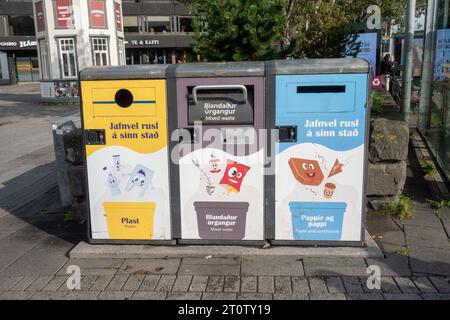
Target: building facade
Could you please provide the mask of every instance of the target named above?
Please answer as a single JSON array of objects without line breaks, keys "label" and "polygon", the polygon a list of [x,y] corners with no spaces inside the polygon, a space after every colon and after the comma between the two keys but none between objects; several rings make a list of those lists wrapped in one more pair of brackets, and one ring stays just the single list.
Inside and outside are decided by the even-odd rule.
[{"label": "building facade", "polygon": [[18,82],[33,81],[39,81],[39,71],[36,42],[36,36],[34,22],[32,0],[27,1],[0,1],[0,84],[9,84]]},{"label": "building facade", "polygon": [[88,67],[93,66],[116,65],[125,64],[125,55],[122,12],[120,0],[33,0],[34,18],[36,34],[36,41],[40,71],[41,93],[42,98],[52,99],[57,98],[78,98],[78,71]]},{"label": "building facade", "polygon": [[[121,0],[121,8],[123,34],[118,33],[117,48],[109,41],[109,52],[105,59],[99,62],[110,64],[147,64],[151,63],[168,64],[194,59],[190,46],[194,42],[193,37],[192,19],[184,5],[171,0]],[[49,76],[46,70],[39,70],[39,60],[41,56],[37,39],[42,39],[45,32],[37,30],[37,21],[35,21],[33,0],[0,0],[0,84],[13,84],[18,82],[37,81],[44,81],[60,72],[61,80],[67,76],[58,61],[55,66],[52,60],[50,67]],[[86,59],[93,59],[93,44],[76,46],[78,63],[75,70],[80,70],[89,64]],[[43,18],[55,23],[58,14],[63,16],[65,11],[55,12],[55,0],[51,0],[49,5],[44,6]],[[61,4],[72,3],[79,3],[83,8],[88,8],[89,0],[63,0]],[[67,29],[55,28],[52,37],[67,33]],[[73,31],[80,32],[80,28],[90,28],[86,25],[78,25]],[[120,56],[119,46],[125,47],[125,54]],[[108,25],[113,23],[114,17],[106,19]],[[97,43],[96,47],[100,50],[105,43]],[[100,29],[96,29],[101,36],[106,33]],[[45,11],[49,11],[49,17],[45,16]],[[74,15],[75,23],[77,15],[75,10]],[[50,54],[44,50],[42,55]],[[100,52],[97,56],[103,59]],[[52,46],[48,49],[52,53]],[[84,13],[87,18],[89,13]],[[45,47],[42,41],[40,44]]]}]

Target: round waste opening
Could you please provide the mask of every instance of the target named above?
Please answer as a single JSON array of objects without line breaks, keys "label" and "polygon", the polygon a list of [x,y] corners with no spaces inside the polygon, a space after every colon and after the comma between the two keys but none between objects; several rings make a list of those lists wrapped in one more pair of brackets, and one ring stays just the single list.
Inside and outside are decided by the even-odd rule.
[{"label": "round waste opening", "polygon": [[125,89],[121,89],[117,91],[115,95],[115,101],[120,107],[125,108],[129,107],[133,102],[133,96],[131,92],[129,90]]}]

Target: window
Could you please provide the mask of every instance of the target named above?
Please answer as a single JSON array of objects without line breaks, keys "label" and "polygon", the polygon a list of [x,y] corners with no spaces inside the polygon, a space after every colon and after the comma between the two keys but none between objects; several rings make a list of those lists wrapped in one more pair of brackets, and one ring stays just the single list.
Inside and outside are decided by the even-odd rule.
[{"label": "window", "polygon": [[171,23],[170,20],[170,16],[147,16],[145,21],[146,27],[146,32],[153,33],[161,33],[170,32]]},{"label": "window", "polygon": [[35,36],[34,20],[32,16],[9,16],[9,35],[12,36]]},{"label": "window", "polygon": [[121,65],[125,65],[125,54],[124,43],[123,39],[119,38],[118,39],[118,64]]},{"label": "window", "polygon": [[106,38],[94,37],[96,38],[92,38],[93,63],[94,66],[98,66],[109,65],[108,41],[108,39]]},{"label": "window", "polygon": [[90,28],[99,29],[97,28],[104,29],[102,28],[107,28],[106,13],[106,9],[105,0],[89,0],[89,12]]},{"label": "window", "polygon": [[131,33],[135,33],[139,32],[138,21],[138,17],[136,16],[124,16],[123,19],[124,28],[124,32]]},{"label": "window", "polygon": [[73,38],[58,38],[59,49],[61,72],[62,78],[71,78],[76,77],[77,68],[76,64],[77,58],[76,60],[75,39]]},{"label": "window", "polygon": [[39,45],[39,49],[41,66],[41,78],[44,79],[49,79],[50,77],[49,71],[48,52],[48,45],[46,40],[40,40],[38,41]]},{"label": "window", "polygon": [[194,31],[192,23],[192,17],[179,17],[179,24],[178,22],[179,28],[179,32],[185,33],[192,32]]}]

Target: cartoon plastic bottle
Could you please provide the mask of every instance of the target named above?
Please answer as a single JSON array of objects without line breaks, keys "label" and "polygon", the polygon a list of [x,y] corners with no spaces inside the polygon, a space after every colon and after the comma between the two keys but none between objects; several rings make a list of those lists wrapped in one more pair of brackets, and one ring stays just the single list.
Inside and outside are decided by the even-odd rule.
[{"label": "cartoon plastic bottle", "polygon": [[115,196],[121,194],[119,183],[120,181],[111,173],[108,174],[106,185],[109,187],[110,194],[113,196]]},{"label": "cartoon plastic bottle", "polygon": [[121,164],[120,159],[120,155],[113,155],[112,158],[113,158],[113,162],[114,166],[117,171],[120,171]]},{"label": "cartoon plastic bottle", "polygon": [[127,185],[125,191],[129,192],[135,187],[140,189],[139,196],[141,199],[150,185],[153,189],[152,181],[154,174],[154,172],[142,165],[136,165],[132,172],[128,174],[130,177]]}]

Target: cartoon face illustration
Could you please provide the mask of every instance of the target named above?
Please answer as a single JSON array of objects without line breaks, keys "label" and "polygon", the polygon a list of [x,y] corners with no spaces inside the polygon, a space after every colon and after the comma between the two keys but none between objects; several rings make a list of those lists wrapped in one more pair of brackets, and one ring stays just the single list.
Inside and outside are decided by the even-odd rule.
[{"label": "cartoon face illustration", "polygon": [[145,183],[145,172],[143,170],[139,170],[135,176],[133,177],[132,182],[132,183],[137,184],[142,187]]},{"label": "cartoon face illustration", "polygon": [[128,174],[130,177],[127,185],[125,189],[128,193],[135,187],[140,188],[139,196],[141,199],[150,185],[153,189],[152,182],[154,172],[142,165],[136,165],[132,172]]},{"label": "cartoon face illustration", "polygon": [[240,192],[241,185],[246,174],[251,168],[247,166],[236,162],[235,161],[227,160],[227,166],[225,170],[224,174],[220,182],[221,185],[225,185],[232,188],[230,189],[235,192]]},{"label": "cartoon face illustration", "polygon": [[324,193],[324,197],[327,199],[331,199],[333,195],[335,188],[336,190],[336,185],[334,183],[330,183],[330,182],[325,184]]},{"label": "cartoon face illustration", "polygon": [[114,186],[118,185],[118,180],[111,174],[109,174],[107,180],[107,184],[110,186]]},{"label": "cartoon face illustration", "polygon": [[297,158],[290,158],[288,162],[292,172],[297,181],[304,185],[313,186],[317,186],[321,184],[324,178],[323,174],[318,162],[316,160],[312,160]]},{"label": "cartoon face illustration", "polygon": [[113,163],[115,168],[119,171],[120,171],[120,155],[113,155]]},{"label": "cartoon face illustration", "polygon": [[119,186],[120,181],[113,175],[110,172],[107,177],[106,182],[107,187],[109,187],[110,194],[114,196],[117,195],[119,195],[121,192]]},{"label": "cartoon face illustration", "polygon": [[217,173],[221,171],[220,167],[219,169],[218,167],[220,160],[213,154],[211,154],[211,160],[210,158],[209,162],[211,165],[210,173]]}]

